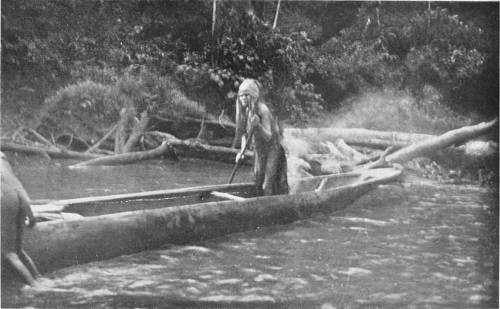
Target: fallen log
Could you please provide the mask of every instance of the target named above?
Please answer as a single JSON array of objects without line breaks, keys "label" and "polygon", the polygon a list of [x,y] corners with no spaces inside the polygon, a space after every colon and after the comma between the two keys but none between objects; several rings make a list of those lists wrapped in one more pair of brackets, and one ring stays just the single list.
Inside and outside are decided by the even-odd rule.
[{"label": "fallen log", "polygon": [[222,138],[214,139],[209,141],[210,145],[227,147],[231,147],[232,145],[233,138],[229,137],[225,137],[227,138]]},{"label": "fallen log", "polygon": [[[203,119],[192,118],[187,116],[179,119],[171,119],[162,117],[158,115],[151,115],[151,123],[157,130],[165,132],[171,132],[181,139],[193,138],[198,135]],[[235,124],[232,122],[215,120],[208,117],[204,121],[205,131],[214,139],[225,138],[234,136],[235,130]]]},{"label": "fallen log", "polygon": [[115,131],[117,127],[117,124],[116,124],[112,126],[112,127],[101,139],[92,146],[85,151],[87,152],[91,152],[97,150],[103,142],[107,140]]},{"label": "fallen log", "polygon": [[341,139],[338,139],[334,144],[337,149],[344,155],[352,160],[359,162],[359,161],[364,160],[367,158],[365,155],[359,152],[345,143],[345,141]]},{"label": "fallen log", "polygon": [[424,140],[403,148],[387,156],[385,160],[389,163],[402,163],[416,157],[426,156],[437,150],[472,139],[487,133],[494,128],[498,126],[498,118],[488,122],[483,122],[476,125],[462,127],[454,130],[449,131],[439,136]]},{"label": "fallen log", "polygon": [[341,173],[349,170],[350,167],[361,164],[358,162],[370,162],[369,157],[357,151],[345,143],[342,139],[339,139],[334,142],[327,141],[319,144],[327,149],[328,153],[307,153],[299,155],[298,157],[304,160],[309,164],[310,168],[306,171],[314,175],[318,175],[332,173],[332,174]]},{"label": "fallen log", "polygon": [[[202,119],[186,116],[179,118],[174,119],[169,118],[165,118],[158,115],[152,115],[151,118],[161,122],[169,122],[176,123],[191,124],[199,128],[203,121],[203,117]],[[234,122],[229,121],[222,119],[217,120],[213,119],[209,115],[205,120],[205,125],[209,126],[209,127],[213,126],[220,127],[220,126],[234,130],[236,126]]]},{"label": "fallen log", "polygon": [[[215,160],[228,163],[234,163],[236,156],[239,151],[238,149],[228,147],[208,145],[195,139],[191,139],[181,140],[170,134],[157,131],[152,131],[145,133],[151,135],[158,136],[165,139],[175,150],[177,156],[211,160]],[[253,158],[253,153],[250,151],[246,151],[243,163],[248,164],[252,162]]]},{"label": "fallen log", "polygon": [[[83,162],[70,166],[70,168],[77,168],[85,166],[108,165],[128,164],[137,161],[155,158],[163,155],[170,159],[176,160],[176,156],[220,161],[222,162],[233,163],[238,152],[238,149],[218,146],[214,146],[202,143],[195,139],[181,140],[170,134],[162,132],[154,131],[152,132],[147,132],[144,134],[160,137],[164,140],[162,145],[152,150],[145,151],[124,153],[108,156],[102,156],[98,158]],[[253,152],[247,151],[244,159],[244,163],[248,164],[252,162],[253,156]],[[173,149],[174,154],[168,154],[168,149]]]},{"label": "fallen log", "polygon": [[293,179],[299,179],[307,177],[311,177],[314,175],[320,175],[320,167],[319,163],[313,162],[308,162],[304,159],[298,157],[294,155],[287,155],[287,170],[288,178]]},{"label": "fallen log", "polygon": [[[214,146],[206,144],[201,143],[195,140],[179,140],[169,142],[179,156],[211,160],[215,160],[228,163],[234,163],[239,149],[218,146]],[[251,152],[247,151],[243,162],[247,164],[251,162],[253,155]]]},{"label": "fallen log", "polygon": [[23,126],[21,126],[15,130],[12,134],[12,135],[11,139],[14,140],[16,140],[18,136],[19,134],[20,136],[20,132],[21,132],[26,128]]},{"label": "fallen log", "polygon": [[144,134],[146,135],[158,137],[166,141],[170,142],[174,141],[178,141],[179,139],[175,136],[171,134],[165,132],[157,131],[149,131]]},{"label": "fallen log", "polygon": [[363,168],[367,169],[372,168],[381,167],[393,164],[401,164],[415,158],[429,156],[440,150],[466,141],[478,137],[487,133],[498,125],[498,118],[488,122],[484,122],[476,125],[464,127],[449,131],[441,135],[432,137],[412,144],[395,151],[394,150],[395,147],[388,147],[384,153],[374,162],[370,162],[360,165],[361,162],[365,163],[365,160],[353,163],[349,166],[343,165],[346,163],[335,160],[328,161],[323,157],[323,161],[319,160],[317,156],[310,156],[306,158],[312,161],[320,161],[321,165],[320,170],[322,174],[336,173],[357,168]]},{"label": "fallen log", "polygon": [[359,146],[382,149],[392,146],[399,148],[433,137],[435,135],[410,133],[370,130],[359,128],[307,128],[303,129],[295,128],[284,128],[284,135],[285,139],[291,137],[306,140],[312,143],[318,143],[326,141],[334,142],[339,139],[352,146]]},{"label": "fallen log", "polygon": [[102,157],[104,155],[93,153],[89,153],[73,151],[61,149],[55,147],[51,148],[41,147],[27,145],[23,145],[11,142],[6,141],[2,141],[0,145],[1,150],[4,151],[20,152],[20,153],[40,155],[44,156],[48,156],[52,158],[71,159],[90,159]]},{"label": "fallen log", "polygon": [[144,133],[149,123],[150,118],[148,114],[147,110],[146,110],[141,113],[141,117],[139,122],[135,124],[122,150],[125,153],[131,152],[139,140],[140,138]]},{"label": "fallen log", "polygon": [[79,168],[87,166],[110,165],[115,165],[131,163],[133,162],[155,158],[167,153],[170,147],[169,143],[165,141],[158,147],[154,149],[146,151],[132,152],[113,155],[105,156],[82,162],[69,166],[69,168]]},{"label": "fallen log", "polygon": [[117,127],[115,131],[115,143],[114,151],[117,155],[124,152],[124,147],[126,143],[129,129],[131,128],[134,122],[135,108],[129,106],[129,107],[125,108],[125,107],[120,110],[120,118],[117,124]]},{"label": "fallen log", "polygon": [[49,141],[44,137],[36,131],[32,129],[28,129],[29,132],[39,141],[44,144],[48,147],[57,147],[54,144]]},{"label": "fallen log", "polygon": [[61,148],[76,151],[84,151],[88,149],[89,145],[86,141],[81,138],[80,138],[73,133],[69,134],[64,133],[54,138],[54,144],[57,148]]}]

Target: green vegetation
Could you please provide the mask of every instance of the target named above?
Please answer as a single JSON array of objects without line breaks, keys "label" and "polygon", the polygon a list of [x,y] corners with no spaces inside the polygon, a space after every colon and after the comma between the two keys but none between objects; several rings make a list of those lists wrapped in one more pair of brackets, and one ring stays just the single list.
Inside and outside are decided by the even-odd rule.
[{"label": "green vegetation", "polygon": [[53,95],[46,99],[43,105],[44,111],[40,111],[40,116],[43,120],[41,129],[46,131],[47,135],[53,134],[57,135],[65,133],[69,134],[77,132],[79,136],[89,140],[97,141],[109,127],[120,119],[120,110],[124,108],[133,107],[136,113],[140,113],[146,109],[154,114],[170,118],[189,116],[200,118],[205,115],[205,108],[196,102],[189,99],[179,90],[177,85],[167,76],[159,76],[140,66],[129,66],[124,73],[119,75],[111,69],[101,69],[93,67],[87,67],[83,70],[71,72],[76,82],[60,89]]},{"label": "green vegetation", "polygon": [[[138,114],[145,108],[174,116],[191,115],[234,113],[234,101],[239,82],[246,77],[258,78],[267,90],[266,99],[282,120],[297,125],[310,123],[321,115],[347,110],[357,111],[349,125],[379,128],[392,118],[396,129],[439,131],[469,123],[461,115],[475,114],[475,120],[498,115],[498,2],[282,2],[276,29],[272,28],[277,3],[269,1],[218,1],[213,36],[211,32],[213,1],[171,1],[149,0],[108,1],[88,0],[7,0],[2,2],[2,126],[14,129],[26,120],[32,128],[51,121],[76,130],[94,131],[111,125],[116,121],[120,107],[131,103]],[[370,104],[352,104],[370,97],[374,93],[381,94]],[[85,117],[79,123],[74,117]]]}]

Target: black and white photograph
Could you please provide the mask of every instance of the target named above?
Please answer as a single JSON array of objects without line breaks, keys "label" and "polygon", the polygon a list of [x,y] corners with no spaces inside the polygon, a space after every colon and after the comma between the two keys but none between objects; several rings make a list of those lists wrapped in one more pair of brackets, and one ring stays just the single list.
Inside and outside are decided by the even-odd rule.
[{"label": "black and white photograph", "polygon": [[243,309],[499,308],[499,1],[338,1],[242,0],[1,0],[1,120],[0,124],[1,188],[1,308],[104,308]]}]

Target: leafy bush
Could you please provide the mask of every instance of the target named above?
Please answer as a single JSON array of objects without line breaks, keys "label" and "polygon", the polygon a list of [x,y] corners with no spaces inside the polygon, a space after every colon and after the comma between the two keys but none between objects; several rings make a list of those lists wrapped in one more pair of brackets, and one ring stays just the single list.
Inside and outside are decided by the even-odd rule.
[{"label": "leafy bush", "polygon": [[201,117],[206,114],[204,107],[194,101],[187,99],[174,82],[168,76],[159,76],[142,66],[131,66],[119,74],[114,70],[105,68],[101,69],[96,67],[84,68],[78,71],[73,71],[73,75],[77,82],[59,90],[45,101],[46,109],[43,125],[46,132],[53,134],[67,133],[73,131],[89,139],[94,139],[118,120],[121,108],[132,106],[139,113],[147,109],[152,113],[169,117],[177,117],[190,116]]},{"label": "leafy bush", "polygon": [[126,70],[122,77],[118,80],[116,85],[120,92],[131,98],[139,113],[145,109],[147,109],[155,113],[173,118],[187,116],[191,116],[201,118],[206,112],[204,107],[198,103],[187,98],[181,91],[176,83],[169,76],[160,76],[153,72],[142,66],[131,66]]},{"label": "leafy bush", "polygon": [[104,132],[111,124],[116,122],[119,118],[119,108],[130,99],[120,93],[116,87],[97,83],[87,80],[70,85],[63,88],[58,91],[52,96],[45,100],[46,111],[41,129],[47,136],[65,133],[76,133],[88,140],[95,140],[101,136],[98,134]]}]

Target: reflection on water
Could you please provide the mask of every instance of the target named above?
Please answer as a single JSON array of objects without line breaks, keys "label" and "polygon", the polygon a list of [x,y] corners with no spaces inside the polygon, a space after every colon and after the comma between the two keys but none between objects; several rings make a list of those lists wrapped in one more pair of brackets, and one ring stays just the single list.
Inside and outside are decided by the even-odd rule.
[{"label": "reflection on water", "polygon": [[[77,162],[73,160],[41,161],[33,156],[31,161],[25,157],[17,157],[13,160],[14,170],[28,191],[32,199],[60,199],[114,194],[179,188],[212,184],[223,184],[227,182],[232,170],[232,165],[213,161],[183,160],[176,162],[164,160],[151,160],[143,163],[118,166],[98,166],[75,169],[70,169],[66,167]],[[251,180],[251,168],[247,166],[241,166],[237,173],[233,182],[245,182]]]},{"label": "reflection on water", "polygon": [[[188,246],[176,246],[63,269],[47,275],[37,288],[26,288],[11,295],[2,294],[2,304],[19,306],[107,308],[111,307],[236,308],[325,308],[422,307],[481,308],[498,307],[498,194],[479,187],[442,185],[408,179],[403,186],[387,185],[366,195],[344,211],[297,222],[284,226],[277,226],[228,236]],[[162,172],[183,181],[207,170],[224,184],[230,166],[221,172],[219,167],[204,165],[180,171],[161,167]],[[144,168],[155,174],[159,165],[153,164]],[[152,177],[137,168],[137,178]],[[51,198],[50,193],[41,193],[40,197]],[[197,180],[203,183],[213,183],[206,178]],[[109,182],[116,177],[104,176]]]}]

